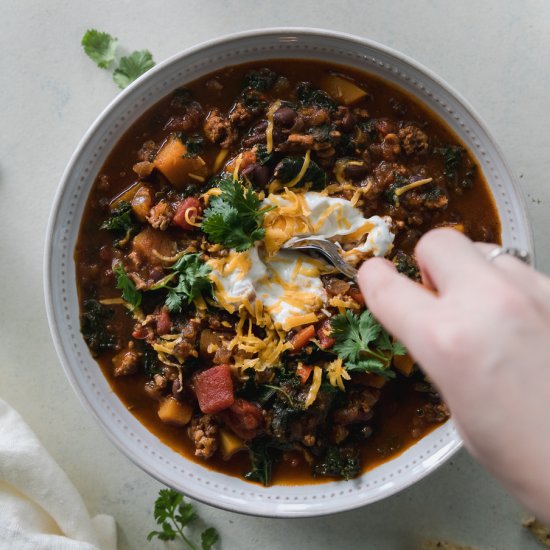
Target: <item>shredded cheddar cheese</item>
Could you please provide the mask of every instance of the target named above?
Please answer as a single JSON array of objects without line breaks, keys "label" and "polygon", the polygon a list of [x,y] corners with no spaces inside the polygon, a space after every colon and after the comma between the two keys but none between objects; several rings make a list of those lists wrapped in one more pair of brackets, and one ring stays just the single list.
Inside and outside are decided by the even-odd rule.
[{"label": "shredded cheddar cheese", "polygon": [[337,387],[342,391],[345,391],[343,380],[349,381],[351,378],[349,374],[343,365],[343,361],[340,357],[335,360],[331,362],[326,365],[327,374],[329,381],[332,386]]},{"label": "shredded cheddar cheese", "polygon": [[218,153],[214,162],[213,171],[213,173],[217,173],[221,168],[229,152],[229,149],[221,149]]},{"label": "shredded cheddar cheese", "polygon": [[188,176],[193,179],[202,183],[203,182],[206,180],[205,177],[192,173],[188,173]]},{"label": "shredded cheddar cheese", "polygon": [[421,186],[432,182],[434,178],[428,178],[424,179],[418,180],[403,186],[395,190],[395,195],[398,197],[410,190]]},{"label": "shredded cheddar cheese", "polygon": [[314,313],[307,313],[309,314],[290,316],[283,324],[283,329],[286,331],[301,325],[314,323],[318,321],[318,316]]},{"label": "shredded cheddar cheese", "polygon": [[305,408],[309,408],[313,404],[316,399],[321,385],[322,379],[322,370],[319,366],[315,366],[313,370],[312,384],[311,385],[307,396],[305,402]]},{"label": "shredded cheddar cheese", "polygon": [[268,154],[272,152],[274,144],[273,137],[274,123],[273,119],[274,113],[278,110],[281,105],[281,101],[277,99],[270,107],[266,114],[266,118],[268,123],[266,130],[266,150]]},{"label": "shredded cheddar cheese", "polygon": [[184,213],[184,217],[186,222],[191,226],[200,227],[202,223],[197,223],[195,220],[198,218],[197,213],[198,215],[198,211],[196,207],[191,207],[187,209],[186,209]]},{"label": "shredded cheddar cheese", "polygon": [[301,168],[297,175],[290,181],[286,185],[287,188],[291,188],[297,185],[301,181],[308,169],[310,164],[310,157],[311,151],[308,149],[304,157],[304,160]]}]

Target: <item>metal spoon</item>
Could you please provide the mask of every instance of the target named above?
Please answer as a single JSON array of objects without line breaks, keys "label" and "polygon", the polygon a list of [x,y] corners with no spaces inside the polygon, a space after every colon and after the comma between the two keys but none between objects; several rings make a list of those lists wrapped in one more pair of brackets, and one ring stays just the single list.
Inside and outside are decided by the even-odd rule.
[{"label": "metal spoon", "polygon": [[304,237],[302,238],[293,238],[286,242],[282,248],[309,252],[313,251],[319,253],[333,265],[337,270],[350,279],[355,280],[359,271],[345,262],[340,255],[338,246],[334,242],[319,238]]}]

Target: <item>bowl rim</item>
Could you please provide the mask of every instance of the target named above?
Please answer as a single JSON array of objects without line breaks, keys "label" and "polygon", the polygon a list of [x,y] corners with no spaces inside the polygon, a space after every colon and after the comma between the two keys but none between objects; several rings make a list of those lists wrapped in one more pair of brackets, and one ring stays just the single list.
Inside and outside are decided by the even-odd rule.
[{"label": "bowl rim", "polygon": [[[204,49],[249,38],[295,34],[338,39],[387,54],[408,65],[432,80],[466,109],[486,135],[498,155],[516,193],[518,211],[521,223],[525,231],[529,249],[534,262],[535,253],[532,227],[528,217],[524,193],[500,148],[482,118],[467,100],[444,80],[430,69],[402,52],[373,40],[348,33],[313,27],[289,27],[260,28],[228,34],[196,44],[169,57],[148,71],[115,96],[94,120],[78,143],[60,179],[51,208],[46,231],[43,263],[44,277],[44,293],[47,319],[55,349],[71,386],[86,411],[91,414],[114,445],[132,462],[161,483],[171,487],[171,482],[161,469],[152,470],[142,465],[120,438],[114,434],[96,412],[90,401],[81,391],[66,354],[54,311],[54,298],[51,292],[51,265],[54,243],[54,233],[63,196],[70,182],[70,177],[81,154],[97,131],[119,104],[124,102],[129,94],[147,80],[152,79],[171,65],[179,63],[182,59]],[[411,472],[409,477],[399,481],[394,481],[394,488],[386,494],[365,500],[359,498],[346,504],[331,505],[329,499],[325,503],[325,508],[312,511],[285,511],[274,508],[270,513],[251,502],[237,510],[224,503],[213,503],[196,490],[185,491],[188,496],[207,504],[231,511],[259,517],[290,518],[321,516],[355,509],[396,494],[432,473],[455,454],[464,444],[457,432],[452,443],[447,446],[446,451],[437,461],[432,461],[421,471]],[[275,49],[273,59],[281,57]],[[447,422],[454,425],[452,418]]]}]

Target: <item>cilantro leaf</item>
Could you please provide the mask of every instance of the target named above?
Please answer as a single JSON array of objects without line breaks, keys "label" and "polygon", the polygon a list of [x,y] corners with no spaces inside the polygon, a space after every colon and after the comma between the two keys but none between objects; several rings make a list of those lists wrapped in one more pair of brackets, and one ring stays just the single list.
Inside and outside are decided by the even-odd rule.
[{"label": "cilantro leaf", "polygon": [[345,362],[346,369],[351,372],[356,371],[371,372],[394,378],[394,372],[390,370],[391,362],[394,355],[404,355],[406,351],[403,345],[398,342],[393,342],[389,334],[378,322],[368,310],[364,311],[360,317],[348,310],[343,314],[337,315],[332,320],[332,331],[331,335],[336,341],[333,349]]},{"label": "cilantro leaf", "polygon": [[211,242],[222,244],[228,248],[233,248],[240,252],[249,249],[257,240],[261,240],[265,234],[262,224],[265,211],[261,211],[261,203],[253,189],[245,188],[240,182],[229,179],[222,179],[218,185],[222,192],[219,196],[215,196],[211,199],[209,208],[204,212],[204,217],[201,227]]},{"label": "cilantro leaf", "polygon": [[[192,503],[186,502],[183,495],[171,489],[161,489],[155,503],[153,512],[156,523],[160,526],[162,530],[149,532],[146,539],[150,541],[156,537],[160,540],[165,541],[172,541],[179,537],[190,550],[198,550],[198,548],[184,532],[184,528],[188,527],[191,522],[198,517]],[[212,546],[219,540],[219,535],[215,528],[211,527],[205,530],[201,535],[201,546],[202,550],[211,550]]]},{"label": "cilantro leaf", "polygon": [[[171,312],[180,312],[185,303],[189,304],[204,293],[210,293],[212,289],[212,282],[208,276],[211,271],[210,266],[202,261],[199,254],[188,254],[183,256],[174,264],[171,267],[174,273],[166,277],[162,286],[157,284],[153,289],[154,290],[165,287],[168,291],[165,303],[168,308]],[[178,278],[177,284],[173,287],[166,284],[176,277]]]},{"label": "cilantro leaf", "polygon": [[202,550],[210,550],[215,543],[219,540],[219,535],[216,529],[211,527],[205,530],[201,535],[201,544]]},{"label": "cilantro leaf", "polygon": [[119,262],[112,268],[117,280],[116,288],[122,290],[122,297],[126,302],[130,304],[133,311],[141,305],[142,297],[141,292],[137,290],[135,284],[128,275],[123,265]]},{"label": "cilantro leaf", "polygon": [[128,56],[121,58],[118,66],[113,73],[113,79],[118,86],[122,89],[126,87],[140,76],[150,69],[155,65],[152,55],[148,50],[141,50],[139,51],[135,51]]},{"label": "cilantro leaf", "polygon": [[119,40],[107,33],[98,31],[94,29],[88,29],[84,35],[81,42],[85,52],[100,68],[107,68],[114,59]]}]

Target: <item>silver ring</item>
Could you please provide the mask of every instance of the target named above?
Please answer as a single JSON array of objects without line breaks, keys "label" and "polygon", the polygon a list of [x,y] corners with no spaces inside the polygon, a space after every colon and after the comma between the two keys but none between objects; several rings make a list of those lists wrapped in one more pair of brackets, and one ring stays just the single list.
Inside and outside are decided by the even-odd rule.
[{"label": "silver ring", "polygon": [[486,260],[490,262],[494,261],[498,257],[504,254],[506,254],[518,259],[523,262],[529,265],[531,264],[531,256],[529,252],[525,250],[512,247],[499,247],[501,246],[495,248],[486,255]]}]

